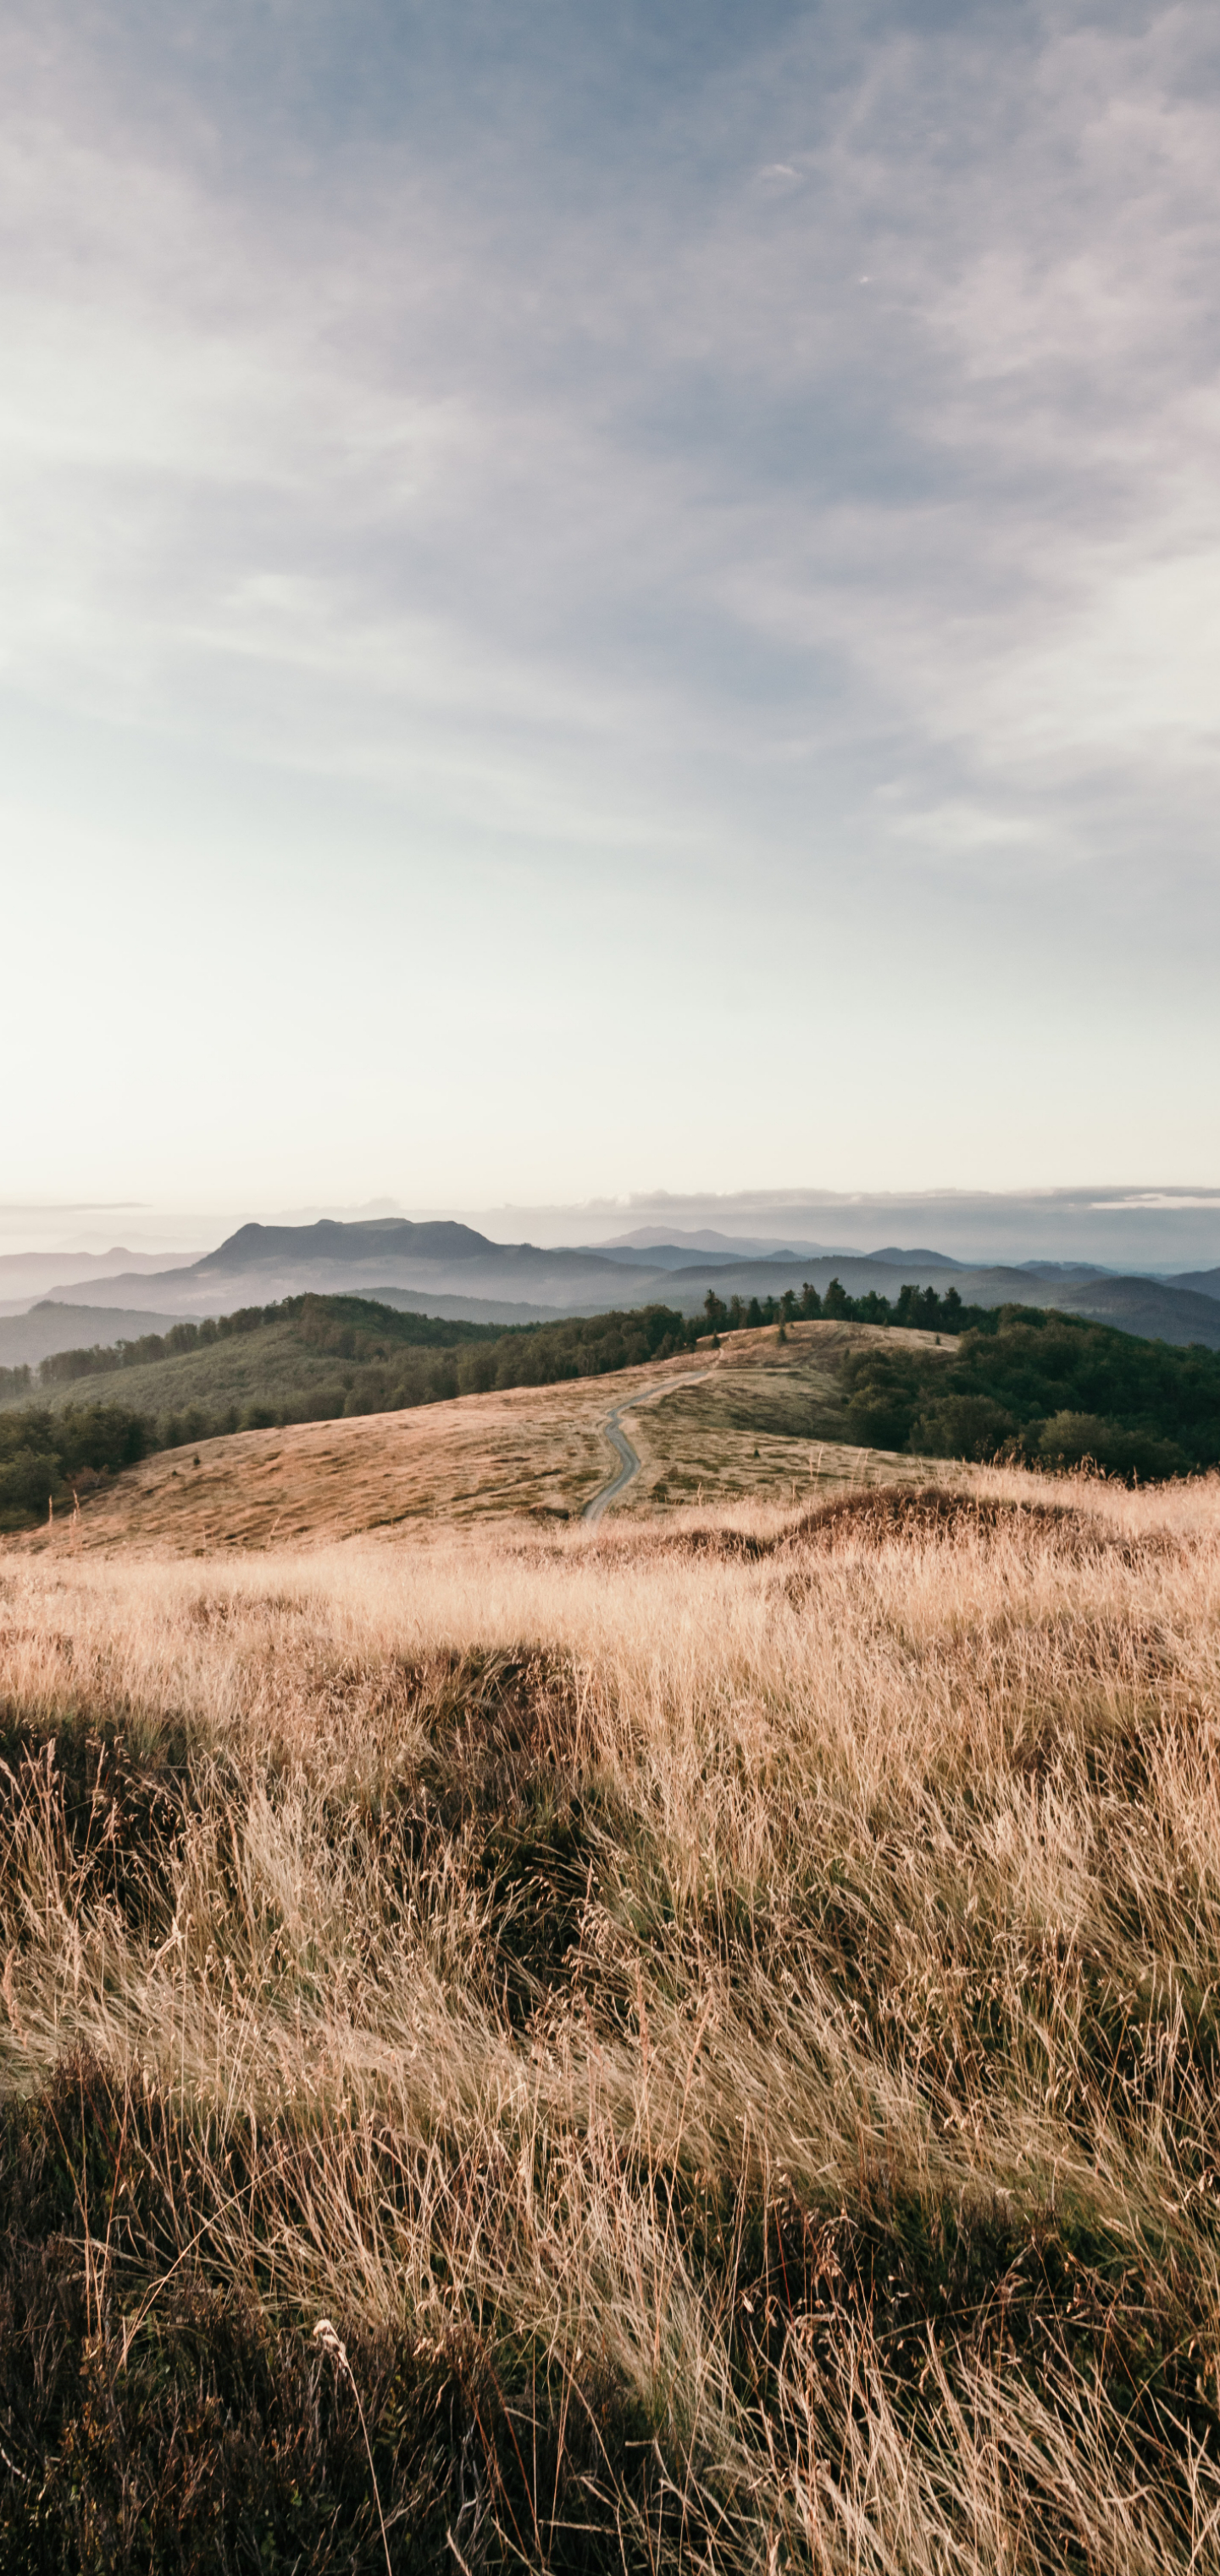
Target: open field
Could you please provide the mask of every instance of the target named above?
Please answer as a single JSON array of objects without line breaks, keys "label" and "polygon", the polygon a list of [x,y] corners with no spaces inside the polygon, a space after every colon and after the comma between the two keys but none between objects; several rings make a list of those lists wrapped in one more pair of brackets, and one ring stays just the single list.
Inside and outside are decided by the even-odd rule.
[{"label": "open field", "polygon": [[[1144,1492],[983,1472],[930,1503],[896,1486],[797,1511],[775,1500],[569,1526],[465,1518],[455,1470],[452,1513],[339,1544],[188,1555],[15,1543],[0,1555],[5,1870],[0,1885],[0,2563],[10,2567],[363,2569],[1062,2570],[1129,2576],[1220,2567],[1220,1480]],[[574,1416],[570,1478],[599,1473],[591,1416]]]},{"label": "open field", "polygon": [[[37,1534],[26,1545],[66,1547],[145,1546],[193,1553],[221,1548],[325,1541],[419,1522],[466,1522],[509,1514],[580,1515],[615,1463],[600,1428],[611,1408],[672,1378],[675,1391],[630,1416],[643,1473],[614,1509],[633,1512],[656,1504],[804,1496],[851,1481],[922,1477],[922,1463],[835,1442],[842,1423],[837,1367],[847,1349],[877,1337],[866,1327],[815,1323],[793,1327],[783,1345],[772,1330],[735,1335],[721,1347],[605,1377],[464,1398],[407,1411],[231,1435],[155,1456],[84,1497],[78,1518]],[[934,1348],[929,1335],[889,1332],[887,1343]],[[698,1387],[682,1383],[695,1364],[709,1373]]]}]

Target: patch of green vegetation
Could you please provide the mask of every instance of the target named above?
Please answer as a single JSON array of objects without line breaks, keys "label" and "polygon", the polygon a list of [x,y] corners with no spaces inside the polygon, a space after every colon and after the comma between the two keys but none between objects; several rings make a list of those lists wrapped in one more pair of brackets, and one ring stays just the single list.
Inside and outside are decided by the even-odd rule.
[{"label": "patch of green vegetation", "polygon": [[[513,1327],[454,1322],[399,1311],[356,1296],[306,1295],[197,1324],[189,1323],[106,1350],[68,1351],[42,1362],[38,1382],[54,1402],[61,1386],[93,1393],[98,1380],[121,1373],[126,1401],[135,1409],[158,1412],[193,1405],[222,1428],[261,1427],[240,1422],[242,1405],[257,1404],[268,1422],[330,1418],[333,1414],[391,1410],[468,1393],[605,1374],[694,1346],[698,1328],[675,1311],[662,1306]],[[238,1420],[216,1423],[214,1418],[237,1407]]]},{"label": "patch of green vegetation", "polygon": [[1220,1461],[1220,1353],[1144,1340],[1086,1320],[1024,1306],[1004,1306],[959,1336],[947,1361],[906,1348],[872,1343],[848,1356],[843,1367],[850,1435],[866,1445],[933,1456],[996,1457],[1069,1468],[1088,1460],[1111,1474],[1148,1480],[1211,1467]]},{"label": "patch of green vegetation", "polygon": [[79,1490],[89,1490],[104,1475],[136,1463],[153,1444],[148,1426],[130,1406],[94,1402],[68,1404],[55,1413],[46,1407],[32,1407],[0,1417],[0,1529],[21,1526],[32,1514],[45,1512],[51,1499],[70,1500]]}]

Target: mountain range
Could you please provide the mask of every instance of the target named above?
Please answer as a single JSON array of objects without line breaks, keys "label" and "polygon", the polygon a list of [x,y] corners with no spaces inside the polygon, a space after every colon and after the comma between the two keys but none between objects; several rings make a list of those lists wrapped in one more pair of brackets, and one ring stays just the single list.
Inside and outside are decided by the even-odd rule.
[{"label": "mountain range", "polygon": [[645,1230],[614,1243],[554,1248],[498,1243],[461,1222],[380,1217],[353,1222],[325,1219],[309,1225],[245,1225],[209,1253],[151,1271],[144,1258],[109,1276],[66,1262],[69,1277],[45,1287],[41,1302],[0,1321],[0,1366],[43,1358],[50,1349],[129,1339],[181,1317],[202,1318],[308,1291],[359,1293],[400,1308],[471,1321],[518,1323],[660,1301],[694,1314],[711,1288],[722,1298],[776,1295],[810,1280],[822,1292],[835,1274],[853,1297],[875,1290],[894,1301],[903,1282],[957,1289],[964,1302],[1048,1304],[1149,1337],[1220,1348],[1220,1267],[1168,1279],[1122,1276],[1072,1263],[1031,1261],[1015,1266],[973,1267],[928,1247],[884,1246],[872,1253],[800,1243],[761,1248],[753,1241]]}]

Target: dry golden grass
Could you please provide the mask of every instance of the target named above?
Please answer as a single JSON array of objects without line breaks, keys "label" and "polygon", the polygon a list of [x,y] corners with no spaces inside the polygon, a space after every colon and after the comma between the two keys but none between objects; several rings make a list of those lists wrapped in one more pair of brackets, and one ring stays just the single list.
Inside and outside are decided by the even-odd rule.
[{"label": "dry golden grass", "polygon": [[[410,1411],[240,1434],[157,1455],[85,1498],[78,1516],[32,1534],[24,1546],[208,1554],[222,1549],[326,1543],[368,1531],[391,1533],[410,1523],[479,1523],[506,1516],[577,1517],[617,1465],[601,1429],[610,1410],[671,1381],[674,1392],[630,1415],[643,1472],[614,1509],[633,1512],[702,1499],[713,1505],[750,1496],[795,1498],[857,1481],[909,1480],[925,1473],[920,1462],[844,1447],[815,1428],[837,1419],[837,1368],[850,1343],[872,1337],[871,1328],[816,1323],[793,1326],[781,1345],[773,1329],[733,1336],[723,1346],[601,1379],[463,1398]],[[890,1331],[888,1341],[934,1348],[931,1336]],[[692,1368],[707,1369],[703,1384],[686,1384]]]},{"label": "dry golden grass", "polygon": [[792,1323],[781,1343],[775,1326],[736,1334],[724,1339],[711,1377],[701,1385],[678,1386],[662,1404],[642,1407],[631,1417],[631,1438],[641,1458],[641,1473],[615,1509],[636,1514],[695,1504],[717,1507],[743,1499],[802,1501],[846,1484],[922,1480],[927,1472],[924,1462],[883,1452],[862,1452],[832,1435],[842,1427],[839,1373],[846,1352],[872,1340],[929,1353],[940,1347],[931,1334],[822,1321]]},{"label": "dry golden grass", "polygon": [[[760,1502],[582,1527],[466,1526],[462,1463],[450,1467],[453,1516],[342,1544],[205,1558],[13,1547],[0,1558],[0,1690],[6,1737],[0,2058],[9,2102],[0,2303],[5,2564],[375,2566],[393,2564],[932,2570],[1206,2570],[1220,2565],[1220,1764],[1220,1481],[1144,1494],[976,1472],[949,1513],[860,1496],[835,1523]],[[514,1439],[548,1396],[479,1400],[482,1421]],[[564,1389],[577,1481],[595,1404]],[[385,1423],[340,1426],[372,1478]],[[331,2319],[352,2360],[341,2373],[316,2321]],[[353,2408],[366,2413],[376,2494]]]}]

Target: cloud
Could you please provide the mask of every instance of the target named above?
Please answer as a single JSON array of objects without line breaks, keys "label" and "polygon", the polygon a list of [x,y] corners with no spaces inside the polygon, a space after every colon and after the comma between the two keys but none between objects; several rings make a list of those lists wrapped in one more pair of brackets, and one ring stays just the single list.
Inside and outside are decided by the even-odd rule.
[{"label": "cloud", "polygon": [[[1212,17],[1197,0],[1091,18],[1076,6],[800,8],[661,10],[527,12],[317,3],[307,11],[117,7],[100,18],[68,1],[12,20],[2,55],[0,661],[17,727],[72,745],[29,788],[86,840],[99,741],[115,785],[97,850],[139,845],[165,746],[251,798],[331,796],[344,867],[388,902],[453,908],[438,954],[465,952],[489,883],[536,909],[513,972],[548,998],[604,970],[581,946],[607,874],[628,912],[650,903],[672,957],[700,905],[705,981],[654,995],[634,1037],[642,1068],[664,1044],[710,1079],[724,1011],[747,978],[743,1043],[780,1046],[796,1085],[807,1009],[876,1027],[873,1125],[936,993],[939,1018],[987,989],[1019,1023],[1036,977],[1116,1075],[1114,1118],[1128,1119],[1132,994],[1146,995],[1150,1047],[1199,985],[1214,904],[1215,665],[1220,636],[1215,172],[1220,108]],[[195,821],[173,833],[158,896],[173,911]],[[869,952],[870,978],[850,991],[824,963]],[[1057,1151],[1052,1077],[1028,1112]],[[300,841],[290,819],[267,854],[268,881]],[[1046,888],[1060,906],[1054,953],[1042,932]],[[1013,1114],[997,1068],[993,1115]]]},{"label": "cloud", "polygon": [[733,1236],[765,1234],[772,1240],[869,1252],[888,1245],[932,1248],[968,1262],[1018,1263],[1033,1259],[1092,1262],[1102,1267],[1170,1270],[1215,1265],[1220,1258],[1220,1194],[1182,1189],[1102,1193],[1081,1189],[1011,1191],[843,1192],[792,1188],[686,1193],[656,1189],[574,1207],[499,1208],[470,1215],[496,1239],[532,1238],[550,1244],[613,1239],[627,1226],[654,1223],[681,1232],[710,1226]]},{"label": "cloud", "polygon": [[[754,205],[725,130],[732,112],[716,83],[660,103],[658,165],[639,149],[630,207],[598,190],[548,231],[548,179],[503,152],[481,173],[407,129],[360,174],[342,135],[312,146],[315,175],[334,187],[327,224],[298,185],[222,192],[153,122],[133,141],[43,121],[8,167],[8,236],[43,246],[6,306],[7,461],[32,537],[8,568],[9,654],[30,674],[119,687],[128,648],[137,692],[208,663],[220,687],[233,656],[309,693],[302,667],[333,666],[341,697],[330,741],[309,725],[310,757],[353,757],[347,669],[396,735],[400,713],[450,693],[493,725],[544,718],[549,737],[655,729],[696,753],[711,741],[766,751],[769,723],[750,669],[765,666],[781,706],[852,753],[884,723],[948,781],[1057,789],[1118,767],[1153,793],[1185,766],[1209,781],[1215,741],[1206,671],[1220,609],[1214,333],[1208,315],[1218,101],[1192,87],[1192,12],[1175,9],[1136,34],[1054,25],[1029,60],[1035,22],[1018,10],[1006,48],[991,16],[917,40],[899,28],[859,46],[833,115],[816,87],[817,12],[759,58],[754,87],[804,140],[801,203]],[[722,145],[694,179],[689,147],[706,123]],[[867,319],[843,298],[863,269],[878,292]]]}]

